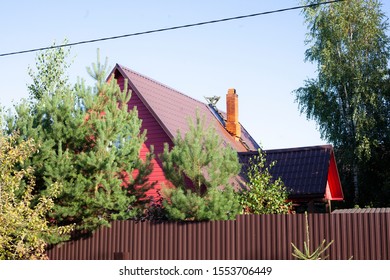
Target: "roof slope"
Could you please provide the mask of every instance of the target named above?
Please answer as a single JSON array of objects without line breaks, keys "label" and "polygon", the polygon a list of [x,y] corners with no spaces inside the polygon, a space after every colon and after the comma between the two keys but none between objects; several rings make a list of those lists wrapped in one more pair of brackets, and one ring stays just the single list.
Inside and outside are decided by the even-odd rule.
[{"label": "roof slope", "polygon": [[[275,178],[281,178],[290,193],[289,198],[310,197],[324,197],[326,189],[331,155],[333,149],[331,145],[324,145],[322,146],[317,146],[297,148],[270,150],[265,151],[266,155],[267,163],[276,161],[275,166],[270,171],[274,179]],[[255,152],[247,152],[245,153],[239,153],[239,158],[244,167],[242,171],[242,176],[245,176],[245,167],[253,156],[259,154]]]},{"label": "roof slope", "polygon": [[209,105],[194,99],[154,80],[125,67],[117,64],[113,71],[116,69],[128,80],[130,86],[145,104],[167,134],[173,140],[179,130],[183,135],[189,130],[188,118],[195,119],[197,110],[201,115],[205,117],[205,124],[214,126],[217,134],[221,137],[224,143],[230,145],[239,152],[248,151],[256,151],[259,146],[241,124],[242,136],[242,141],[237,141],[229,134],[221,123],[213,113]]}]

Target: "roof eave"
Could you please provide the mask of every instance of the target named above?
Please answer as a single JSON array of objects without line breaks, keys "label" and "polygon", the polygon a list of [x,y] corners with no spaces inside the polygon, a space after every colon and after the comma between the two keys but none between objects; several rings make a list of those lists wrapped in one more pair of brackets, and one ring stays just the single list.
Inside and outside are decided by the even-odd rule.
[{"label": "roof eave", "polygon": [[121,66],[118,64],[117,63],[113,70],[114,72],[116,68],[127,81],[129,85],[135,92],[145,106],[155,119],[163,130],[167,135],[170,139],[172,141],[174,140],[174,136],[172,134],[166,126],[161,120],[154,110],[153,110],[145,99],[140,92],[132,82],[123,70]]}]

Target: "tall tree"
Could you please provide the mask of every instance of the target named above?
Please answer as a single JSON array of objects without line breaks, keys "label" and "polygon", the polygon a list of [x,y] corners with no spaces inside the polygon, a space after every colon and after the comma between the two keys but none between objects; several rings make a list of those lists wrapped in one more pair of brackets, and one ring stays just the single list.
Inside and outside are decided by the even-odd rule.
[{"label": "tall tree", "polygon": [[[39,100],[45,93],[48,94],[52,93],[70,86],[67,71],[70,67],[71,63],[68,59],[70,52],[70,48],[55,48],[55,42],[53,48],[46,51],[38,53],[36,60],[36,70],[29,66],[28,72],[33,82],[28,87],[30,95],[30,101]],[[64,44],[68,43],[66,39],[63,43]]]},{"label": "tall tree", "polygon": [[167,188],[164,190],[167,197],[163,202],[168,218],[175,220],[221,220],[234,219],[239,212],[240,208],[238,197],[233,188],[231,181],[235,175],[239,174],[240,169],[237,154],[230,146],[224,147],[219,137],[217,136],[213,127],[206,127],[202,118],[198,115],[195,121],[189,120],[189,130],[183,137],[179,132],[174,141],[174,146],[170,149],[167,144],[162,155],[161,154],[165,176],[174,186],[174,188]]},{"label": "tall tree", "polygon": [[[308,26],[307,41],[308,48],[305,54],[306,60],[317,64],[318,77],[306,80],[304,86],[295,91],[301,111],[306,113],[307,117],[316,120],[323,138],[334,144],[336,150],[342,177],[348,200],[353,200],[355,204],[369,204],[373,197],[361,196],[362,191],[368,193],[363,187],[365,172],[378,160],[378,151],[389,148],[390,130],[390,93],[388,89],[389,79],[388,71],[389,47],[389,39],[386,33],[388,28],[387,19],[381,9],[381,4],[376,0],[346,0],[341,2],[327,5],[321,5],[305,9],[303,13]],[[364,185],[371,188],[371,193],[379,192],[384,183],[382,180],[380,186]],[[314,0],[305,0],[304,4],[313,4],[322,1]]]},{"label": "tall tree", "polygon": [[[30,89],[34,89],[28,101],[23,101],[15,107],[16,114],[8,117],[7,132],[20,131],[19,142],[32,138],[41,147],[24,163],[35,167],[36,184],[34,191],[38,198],[46,194],[51,184],[59,183],[61,188],[49,217],[53,225],[64,225],[75,224],[78,232],[89,233],[102,225],[108,225],[110,221],[117,219],[128,219],[137,214],[137,199],[146,199],[143,191],[150,187],[146,179],[150,172],[150,158],[144,162],[139,157],[139,152],[146,136],[140,132],[141,124],[136,109],[129,111],[127,104],[130,98],[130,92],[125,88],[122,92],[114,79],[106,82],[106,66],[99,63],[93,65],[89,72],[96,81],[95,88],[87,87],[82,80],[73,87],[67,84],[58,82],[61,78],[51,80],[51,74],[44,69],[61,68],[64,62],[62,52],[57,48],[57,55],[44,56],[49,60],[42,61],[38,60],[40,66]],[[51,240],[55,243],[61,240]]]}]

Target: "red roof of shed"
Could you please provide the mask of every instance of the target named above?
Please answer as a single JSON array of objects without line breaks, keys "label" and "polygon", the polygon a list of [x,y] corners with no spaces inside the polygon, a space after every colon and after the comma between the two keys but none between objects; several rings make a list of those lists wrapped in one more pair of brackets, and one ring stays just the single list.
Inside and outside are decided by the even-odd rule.
[{"label": "red roof of shed", "polygon": [[[268,164],[275,161],[275,165],[270,171],[274,179],[281,178],[288,190],[290,199],[305,198],[322,198],[330,200],[343,200],[343,194],[335,159],[332,145],[323,145],[321,146],[316,146],[293,148],[269,150],[265,151]],[[254,156],[258,155],[258,152],[246,152],[238,154],[243,167],[241,175],[245,179],[246,166]]]}]

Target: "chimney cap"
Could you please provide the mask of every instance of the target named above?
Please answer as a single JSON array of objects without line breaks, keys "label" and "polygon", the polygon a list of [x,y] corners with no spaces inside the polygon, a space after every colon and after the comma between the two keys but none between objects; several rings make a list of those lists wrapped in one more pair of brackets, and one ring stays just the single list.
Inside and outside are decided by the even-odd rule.
[{"label": "chimney cap", "polygon": [[228,90],[228,94],[236,94],[236,89],[234,88],[229,88]]}]

